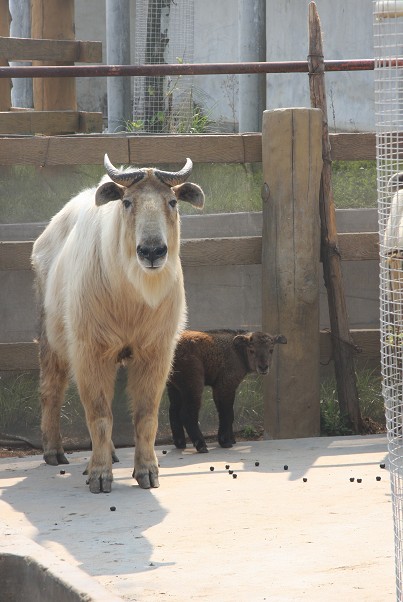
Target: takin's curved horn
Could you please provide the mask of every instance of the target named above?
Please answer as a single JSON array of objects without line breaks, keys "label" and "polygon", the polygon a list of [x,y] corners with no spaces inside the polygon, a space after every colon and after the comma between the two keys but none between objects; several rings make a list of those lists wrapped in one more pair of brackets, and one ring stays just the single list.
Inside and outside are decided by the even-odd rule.
[{"label": "takin's curved horn", "polygon": [[109,159],[108,155],[105,153],[104,160],[104,166],[107,173],[112,181],[123,186],[127,187],[141,180],[145,176],[145,172],[141,169],[134,169],[130,171],[120,171],[113,166]]},{"label": "takin's curved horn", "polygon": [[187,158],[185,165],[180,171],[176,172],[170,172],[154,169],[154,174],[165,184],[169,186],[173,186],[184,183],[190,174],[193,168],[193,164],[190,158]]}]

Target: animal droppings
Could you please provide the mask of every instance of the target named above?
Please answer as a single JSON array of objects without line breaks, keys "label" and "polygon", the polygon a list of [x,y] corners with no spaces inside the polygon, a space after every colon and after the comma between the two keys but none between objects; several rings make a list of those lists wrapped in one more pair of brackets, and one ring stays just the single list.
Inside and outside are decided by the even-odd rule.
[{"label": "animal droppings", "polygon": [[284,470],[287,471],[288,469],[288,465],[284,465]]},{"label": "animal droppings", "polygon": [[257,460],[255,463],[255,466],[259,466],[259,462]]},{"label": "animal droppings", "polygon": [[380,465],[379,465],[381,469],[385,469],[385,463],[380,463]]},{"label": "animal droppings", "polygon": [[237,474],[236,473],[232,473],[234,474],[232,475],[235,480],[237,478]]},{"label": "animal droppings", "polygon": [[307,482],[307,478],[305,477],[303,477],[303,482]]},{"label": "animal droppings", "polygon": [[226,464],[225,467],[227,470],[231,467],[230,466],[229,464]]},{"label": "animal droppings", "polygon": [[162,450],[162,454],[166,455],[167,454],[167,450]]},{"label": "animal droppings", "polygon": [[60,470],[60,474],[63,475],[65,474],[65,470]]},{"label": "animal droppings", "polygon": [[210,466],[210,471],[214,471],[214,466]]},{"label": "animal droppings", "polygon": [[357,483],[361,483],[362,481],[362,479],[361,478],[357,478]]},{"label": "animal droppings", "polygon": [[376,476],[376,480],[379,481],[381,481],[381,477],[380,476]]},{"label": "animal droppings", "polygon": [[350,477],[350,482],[354,482],[355,478],[354,477]]},{"label": "animal droppings", "polygon": [[116,506],[111,506],[110,509],[112,511],[116,511]]},{"label": "animal droppings", "polygon": [[229,470],[229,474],[233,474],[234,471],[233,470]]}]

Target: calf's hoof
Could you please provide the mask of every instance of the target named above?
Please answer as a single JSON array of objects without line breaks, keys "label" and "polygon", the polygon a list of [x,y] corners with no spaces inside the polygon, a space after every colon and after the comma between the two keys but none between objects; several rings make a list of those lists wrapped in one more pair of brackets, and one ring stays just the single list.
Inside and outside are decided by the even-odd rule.
[{"label": "calf's hoof", "polygon": [[231,441],[229,440],[219,440],[219,445],[223,448],[231,448],[233,445]]},{"label": "calf's hoof", "polygon": [[153,467],[149,469],[137,469],[139,470],[134,469],[132,475],[137,481],[139,486],[144,489],[159,488],[158,469]]},{"label": "calf's hoof", "polygon": [[43,457],[46,463],[53,466],[56,466],[60,464],[69,464],[69,462],[65,455],[63,451],[58,452],[56,451],[48,451],[44,453]]},{"label": "calf's hoof", "polygon": [[196,446],[196,449],[198,453],[208,453],[208,450],[206,444],[200,444]]},{"label": "calf's hoof", "polygon": [[186,449],[186,444],[185,440],[174,440],[174,444],[177,449],[181,450]]}]

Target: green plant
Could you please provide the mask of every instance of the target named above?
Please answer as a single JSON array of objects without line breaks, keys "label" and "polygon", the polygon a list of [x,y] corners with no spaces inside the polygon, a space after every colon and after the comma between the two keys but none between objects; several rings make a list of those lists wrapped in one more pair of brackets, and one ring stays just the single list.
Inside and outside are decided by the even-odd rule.
[{"label": "green plant", "polygon": [[[359,395],[360,408],[362,416],[365,421],[376,425],[378,431],[385,427],[384,403],[382,395],[381,376],[377,371],[366,368],[362,368],[357,371],[357,387]],[[321,384],[320,410],[321,422],[321,433],[324,435],[346,435],[353,434],[344,425],[341,419],[336,387],[335,378],[325,378]]]}]

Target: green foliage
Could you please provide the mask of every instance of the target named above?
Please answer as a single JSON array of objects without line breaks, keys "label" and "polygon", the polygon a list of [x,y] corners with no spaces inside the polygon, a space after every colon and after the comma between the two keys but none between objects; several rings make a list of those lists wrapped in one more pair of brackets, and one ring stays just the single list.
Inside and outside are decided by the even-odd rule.
[{"label": "green foliage", "polygon": [[[385,426],[385,417],[384,404],[382,394],[381,377],[379,373],[373,370],[365,369],[361,369],[357,371],[357,387],[359,395],[360,408],[363,419],[369,419],[375,423],[381,428]],[[322,382],[321,387],[320,412],[321,414],[321,433],[324,435],[347,435],[352,434],[344,425],[340,415],[339,405],[337,395],[336,383],[334,378],[327,378]]]},{"label": "green foliage", "polygon": [[333,169],[332,178],[334,197],[336,208],[360,208],[377,207],[376,161],[335,161],[332,165]]}]

